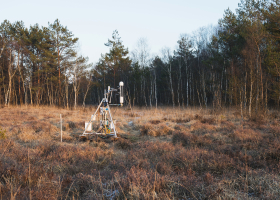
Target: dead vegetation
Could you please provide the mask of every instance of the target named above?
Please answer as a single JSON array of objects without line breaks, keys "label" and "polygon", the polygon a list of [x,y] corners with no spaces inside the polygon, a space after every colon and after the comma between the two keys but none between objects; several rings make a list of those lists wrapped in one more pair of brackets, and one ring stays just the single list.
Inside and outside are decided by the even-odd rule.
[{"label": "dead vegetation", "polygon": [[[116,141],[99,139],[99,141],[79,141],[79,135],[83,131],[84,123],[91,115],[94,108],[86,109],[68,110],[46,107],[14,107],[0,109],[0,199],[169,199],[277,199],[280,195],[280,178],[279,174],[280,166],[280,121],[279,112],[273,111],[259,118],[243,119],[233,109],[217,113],[210,110],[204,110],[171,108],[142,110],[138,109],[129,110],[121,109],[112,109],[117,122],[118,130],[121,138]],[[60,113],[63,118],[63,143],[60,142]],[[99,126],[95,122],[94,127]]]}]

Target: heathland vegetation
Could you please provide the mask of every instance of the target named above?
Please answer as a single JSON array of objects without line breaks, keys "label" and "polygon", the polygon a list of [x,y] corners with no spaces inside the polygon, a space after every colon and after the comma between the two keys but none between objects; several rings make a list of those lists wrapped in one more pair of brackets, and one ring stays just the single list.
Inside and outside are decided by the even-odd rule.
[{"label": "heathland vegetation", "polygon": [[[45,27],[41,27],[37,24],[26,29],[23,22],[10,23],[7,19],[1,23],[0,30],[0,199],[278,199],[280,195],[280,108],[280,4],[278,0],[242,0],[235,13],[227,9],[217,26],[204,27],[193,33],[181,35],[177,49],[173,52],[168,48],[162,49],[161,55],[151,56],[147,41],[140,38],[137,48],[131,51],[124,47],[117,30],[113,32],[111,39],[105,44],[110,50],[95,64],[88,63],[88,58],[77,53],[77,37],[57,20]],[[103,96],[104,89],[109,85],[115,89],[119,81],[125,82],[125,107],[112,109],[113,116],[116,121],[118,140],[112,138],[82,141],[78,138],[84,128],[84,122],[89,120]],[[63,136],[60,142],[60,113],[63,119]],[[93,125],[98,128],[98,120]]]},{"label": "heathland vegetation", "polygon": [[[280,192],[279,162],[280,158],[280,112],[271,112],[264,118],[258,118],[254,120],[242,120],[240,113],[229,109],[223,110],[219,113],[209,110],[169,108],[126,110],[122,108],[116,108],[112,110],[117,121],[117,128],[120,138],[116,141],[106,139],[80,141],[78,136],[83,132],[84,123],[96,108],[92,107],[69,110],[46,107],[16,107],[12,106],[0,109],[0,126],[4,128],[0,133],[0,199],[7,199],[278,199]],[[63,117],[63,142],[60,142],[60,112]]]}]

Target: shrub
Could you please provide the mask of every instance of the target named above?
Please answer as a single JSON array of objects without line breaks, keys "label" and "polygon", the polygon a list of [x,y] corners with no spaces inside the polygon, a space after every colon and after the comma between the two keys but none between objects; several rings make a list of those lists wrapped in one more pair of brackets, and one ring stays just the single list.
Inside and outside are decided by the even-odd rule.
[{"label": "shrub", "polygon": [[276,119],[280,118],[280,113],[278,111],[274,111],[268,116],[272,119]]},{"label": "shrub", "polygon": [[171,128],[164,124],[160,124],[160,125],[157,131],[157,136],[167,135],[171,135],[173,131]]},{"label": "shrub", "polygon": [[172,142],[175,146],[176,143],[180,143],[184,146],[186,146],[190,144],[191,142],[191,135],[185,132],[180,132],[178,131],[174,133],[172,137]]},{"label": "shrub", "polygon": [[76,128],[75,123],[71,121],[69,121],[68,124],[70,129],[72,129]]},{"label": "shrub", "polygon": [[279,137],[280,135],[280,127],[278,126],[271,126],[270,129],[270,133],[272,133],[275,137]]},{"label": "shrub", "polygon": [[151,120],[150,122],[151,124],[155,124],[155,125],[160,123],[160,120]]},{"label": "shrub", "polygon": [[239,129],[235,130],[233,134],[231,134],[229,135],[238,140],[245,141],[257,141],[261,139],[262,137],[260,133],[261,132],[256,131],[252,129]]},{"label": "shrub", "polygon": [[153,136],[154,137],[167,135],[171,135],[173,131],[173,129],[166,125],[167,124],[161,123],[157,125],[148,124],[144,124],[146,125],[141,126],[140,131],[140,133],[142,136],[145,135]]},{"label": "shrub", "polygon": [[140,115],[136,113],[132,112],[128,113],[125,113],[126,116],[133,117],[140,117]]},{"label": "shrub", "polygon": [[202,116],[201,116],[198,114],[197,113],[194,117],[195,120],[202,120]]},{"label": "shrub", "polygon": [[203,118],[200,120],[202,124],[203,123],[214,124],[216,122],[215,118],[211,117],[212,118]]},{"label": "shrub", "polygon": [[1,127],[0,130],[0,139],[5,139],[6,137],[6,130],[3,130]]},{"label": "shrub", "polygon": [[166,162],[161,161],[157,164],[156,169],[159,174],[160,174],[164,175],[169,174],[172,170],[170,165]]},{"label": "shrub", "polygon": [[116,143],[116,147],[117,147],[121,149],[130,149],[132,145],[132,144],[129,140],[120,138]]},{"label": "shrub", "polygon": [[152,125],[147,124],[143,125],[140,129],[141,136],[142,135],[157,136],[157,133]]},{"label": "shrub", "polygon": [[263,115],[259,114],[253,114],[253,115],[250,119],[250,121],[254,122],[259,125],[262,125],[266,123],[266,121]]},{"label": "shrub", "polygon": [[174,121],[177,123],[186,123],[190,121],[190,118],[178,118]]}]

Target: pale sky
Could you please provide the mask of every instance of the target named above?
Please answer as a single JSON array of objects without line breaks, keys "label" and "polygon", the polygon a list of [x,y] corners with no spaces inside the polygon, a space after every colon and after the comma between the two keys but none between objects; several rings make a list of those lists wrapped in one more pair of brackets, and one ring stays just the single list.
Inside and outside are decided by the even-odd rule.
[{"label": "pale sky", "polygon": [[234,12],[241,0],[199,0],[195,1],[185,0],[107,0],[100,1],[94,0],[49,0],[41,2],[37,0],[10,0],[6,1],[2,1],[0,5],[0,21],[1,23],[6,19],[13,23],[16,21],[23,21],[26,27],[37,23],[41,26],[48,26],[48,22],[53,23],[55,19],[59,19],[62,25],[67,27],[75,36],[79,38],[80,54],[89,57],[89,61],[95,63],[99,60],[101,53],[104,54],[110,49],[104,45],[112,35],[113,31],[117,29],[124,45],[131,51],[135,48],[139,38],[146,38],[152,54],[160,54],[160,50],[165,47],[175,48],[180,35],[186,33],[190,34],[201,27],[211,25],[216,25],[219,19],[223,17],[224,12],[228,7]]}]

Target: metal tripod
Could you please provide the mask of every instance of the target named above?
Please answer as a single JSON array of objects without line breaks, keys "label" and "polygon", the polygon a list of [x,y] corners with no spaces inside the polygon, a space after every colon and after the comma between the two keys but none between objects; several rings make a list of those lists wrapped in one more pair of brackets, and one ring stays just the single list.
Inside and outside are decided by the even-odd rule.
[{"label": "metal tripod", "polygon": [[[123,100],[123,82],[120,82],[120,104],[109,104],[108,100],[110,96],[110,103],[111,101],[112,93],[119,90],[112,88],[112,90],[109,86],[107,94],[105,89],[104,93],[104,97],[97,108],[95,112],[91,117],[90,121],[87,123],[85,123],[85,129],[83,133],[80,137],[85,137],[91,135],[96,135],[111,136],[117,138],[117,132],[115,124],[113,120],[109,105],[122,106]],[[99,110],[101,116],[100,125],[97,131],[95,133],[92,129],[92,121],[95,121],[98,113]]]}]

